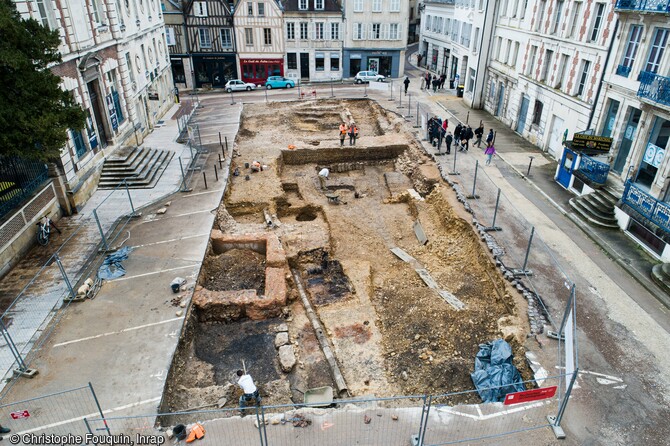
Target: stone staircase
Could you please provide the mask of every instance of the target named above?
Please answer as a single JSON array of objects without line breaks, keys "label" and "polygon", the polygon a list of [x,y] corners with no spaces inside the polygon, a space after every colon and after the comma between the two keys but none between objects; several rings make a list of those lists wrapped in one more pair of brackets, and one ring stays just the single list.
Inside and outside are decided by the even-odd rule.
[{"label": "stone staircase", "polygon": [[651,275],[652,280],[662,289],[666,292],[666,294],[670,295],[670,263],[662,263],[656,265],[652,268]]},{"label": "stone staircase", "polygon": [[606,189],[602,188],[591,193],[572,198],[569,202],[573,209],[591,224],[607,228],[619,229],[614,212],[614,207],[618,200],[618,198]]},{"label": "stone staircase", "polygon": [[162,174],[174,155],[175,152],[150,148],[129,147],[125,147],[120,149],[105,160],[98,186],[99,189],[114,189],[117,185],[125,179],[129,188],[137,189],[144,188],[153,188],[160,178]]}]

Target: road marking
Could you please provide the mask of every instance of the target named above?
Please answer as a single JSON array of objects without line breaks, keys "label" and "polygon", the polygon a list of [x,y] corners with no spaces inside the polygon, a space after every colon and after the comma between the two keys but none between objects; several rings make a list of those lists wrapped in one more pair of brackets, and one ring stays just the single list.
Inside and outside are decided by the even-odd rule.
[{"label": "road marking", "polygon": [[[621,383],[625,382],[622,378],[595,372],[583,370],[579,370],[579,375],[584,374],[591,375],[604,378],[610,380],[615,381]],[[556,366],[556,369],[564,369],[564,367],[560,366]]]},{"label": "road marking", "polygon": [[185,197],[192,197],[200,195],[213,193],[218,192],[219,192],[224,189],[212,189],[214,190],[210,190],[202,192],[190,194],[182,195]]},{"label": "road marking", "polygon": [[[15,433],[18,435],[22,435],[40,431],[78,421],[81,421],[85,419],[92,420],[100,420],[100,412],[95,412],[89,414],[45,425],[40,426],[27,430]],[[158,397],[149,399],[110,409],[104,410],[103,412],[106,416],[110,413],[119,411],[143,405],[160,401],[162,397]]]},{"label": "road marking", "polygon": [[126,276],[111,280],[110,282],[115,282],[132,279],[144,277],[161,273],[173,271],[183,269],[197,267],[201,264],[197,263],[195,264],[182,266],[169,269],[165,269],[153,272],[150,272],[133,276]]},{"label": "road marking", "polygon": [[131,247],[135,248],[138,248],[157,245],[160,244],[176,242],[193,238],[196,238],[210,235],[210,232],[206,232],[208,233],[205,233],[182,237],[168,240],[161,241],[138,245],[134,245]]},{"label": "road marking", "polygon": [[536,408],[545,405],[550,404],[553,400],[548,400],[546,401],[534,402],[534,403],[526,405],[516,407],[502,411],[487,415],[483,415],[479,405],[475,405],[479,414],[479,415],[465,413],[457,411],[451,409],[443,408],[438,407],[437,410],[442,410],[448,413],[464,417],[469,418],[476,421],[485,421],[490,419]]},{"label": "road marking", "polygon": [[184,319],[184,317],[178,317],[162,321],[146,324],[134,327],[127,328],[122,330],[113,332],[109,332],[101,334],[64,342],[55,344],[53,347],[63,346],[85,341],[122,333],[138,330],[149,327],[172,322]]}]

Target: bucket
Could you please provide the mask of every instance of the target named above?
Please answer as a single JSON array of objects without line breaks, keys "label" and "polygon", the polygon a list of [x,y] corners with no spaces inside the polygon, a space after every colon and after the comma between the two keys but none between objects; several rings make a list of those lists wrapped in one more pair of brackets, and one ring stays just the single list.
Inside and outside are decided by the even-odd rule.
[{"label": "bucket", "polygon": [[172,283],[171,286],[173,293],[178,293],[180,290],[180,284],[178,283]]},{"label": "bucket", "polygon": [[173,433],[175,437],[179,440],[185,440],[187,435],[186,431],[186,427],[182,424],[177,424],[173,429]]}]

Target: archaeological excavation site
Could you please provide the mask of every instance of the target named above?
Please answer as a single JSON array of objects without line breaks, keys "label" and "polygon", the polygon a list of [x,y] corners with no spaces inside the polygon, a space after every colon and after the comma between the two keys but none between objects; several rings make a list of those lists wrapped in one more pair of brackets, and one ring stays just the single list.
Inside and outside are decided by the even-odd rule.
[{"label": "archaeological excavation site", "polygon": [[[244,365],[253,378],[266,405],[302,403],[309,389],[332,388],[332,399],[355,397],[388,397],[398,395],[437,395],[475,389],[471,377],[479,345],[503,337],[513,348],[515,365],[524,380],[533,378],[524,356],[526,339],[531,330],[526,314],[528,302],[504,278],[453,192],[441,179],[437,168],[406,128],[403,119],[370,100],[323,100],[307,102],[245,105],[235,145],[229,185],[220,206],[179,345],[175,353],[161,410],[169,412],[208,408],[236,408],[241,392],[234,373]],[[355,145],[339,145],[338,128],[342,122],[355,122],[361,133]],[[481,403],[475,392],[453,397],[451,404]],[[321,188],[318,171],[329,168],[325,189]],[[254,161],[263,166],[259,172],[251,172]]]}]

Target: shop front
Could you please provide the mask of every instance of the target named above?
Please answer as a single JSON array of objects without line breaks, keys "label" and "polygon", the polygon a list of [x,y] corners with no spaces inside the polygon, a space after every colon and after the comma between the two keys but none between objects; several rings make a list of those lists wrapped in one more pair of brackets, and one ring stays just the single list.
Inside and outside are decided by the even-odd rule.
[{"label": "shop front", "polygon": [[258,85],[263,85],[270,76],[284,76],[284,62],[283,57],[279,59],[240,59],[240,65],[242,74],[241,79],[245,82],[249,82]]},{"label": "shop front", "polygon": [[400,51],[357,51],[344,49],[344,72],[348,73],[348,77],[355,77],[359,71],[375,71],[387,77],[398,77],[400,61]]},{"label": "shop front", "polygon": [[231,54],[213,55],[209,54],[204,56],[193,55],[193,59],[196,88],[223,88],[228,80],[237,79],[238,75],[235,60],[235,56]]}]

